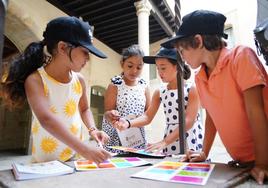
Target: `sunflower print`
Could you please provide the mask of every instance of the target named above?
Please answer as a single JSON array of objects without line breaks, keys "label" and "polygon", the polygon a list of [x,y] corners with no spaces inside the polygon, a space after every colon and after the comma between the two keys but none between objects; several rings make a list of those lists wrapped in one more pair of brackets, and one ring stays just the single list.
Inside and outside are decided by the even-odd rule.
[{"label": "sunflower print", "polygon": [[74,100],[72,99],[71,99],[67,101],[64,107],[64,112],[67,117],[71,117],[75,114],[76,110],[76,104]]},{"label": "sunflower print", "polygon": [[40,126],[38,123],[38,122],[35,121],[32,126],[32,131],[31,129],[32,133],[32,134],[36,135],[38,133]]},{"label": "sunflower print", "polygon": [[56,107],[55,106],[51,106],[50,109],[50,110],[53,114],[57,114],[58,113]]},{"label": "sunflower print", "polygon": [[44,83],[44,93],[46,97],[50,94],[49,93],[48,87],[46,83]]},{"label": "sunflower print", "polygon": [[73,91],[77,94],[80,95],[82,92],[82,88],[79,80],[75,82],[74,82],[72,86]]},{"label": "sunflower print", "polygon": [[70,128],[69,128],[71,132],[75,135],[78,133],[78,126],[75,124],[71,124]]},{"label": "sunflower print", "polygon": [[56,151],[58,144],[57,140],[52,137],[46,137],[42,139],[41,143],[41,147],[42,151],[46,154],[50,154]]},{"label": "sunflower print", "polygon": [[35,154],[36,153],[36,149],[33,143],[32,148],[32,154]]},{"label": "sunflower print", "polygon": [[59,84],[59,82],[46,73],[45,70],[41,70],[43,71],[38,72],[47,78],[49,80],[56,84]]},{"label": "sunflower print", "polygon": [[71,149],[67,147],[68,148],[66,148],[60,153],[59,158],[61,161],[66,161],[71,158],[72,154],[72,150]]}]

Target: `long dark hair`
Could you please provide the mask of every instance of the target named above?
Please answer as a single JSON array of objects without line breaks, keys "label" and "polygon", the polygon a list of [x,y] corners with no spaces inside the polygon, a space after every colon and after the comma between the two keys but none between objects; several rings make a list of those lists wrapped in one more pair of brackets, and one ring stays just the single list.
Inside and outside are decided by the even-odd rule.
[{"label": "long dark hair", "polygon": [[[189,79],[191,75],[191,71],[190,67],[186,64],[184,62],[183,67],[183,79],[188,80]],[[167,58],[170,63],[174,65],[178,66],[178,62],[177,61],[173,59]]]},{"label": "long dark hair", "polygon": [[40,67],[46,62],[47,57],[44,52],[44,49],[45,43],[42,41],[38,42],[33,42],[28,45],[24,51],[24,52],[11,62],[9,67],[8,74],[7,78],[1,83],[2,95],[4,104],[11,109],[12,108],[18,107],[22,106],[25,102],[26,97],[24,85],[26,78]]}]

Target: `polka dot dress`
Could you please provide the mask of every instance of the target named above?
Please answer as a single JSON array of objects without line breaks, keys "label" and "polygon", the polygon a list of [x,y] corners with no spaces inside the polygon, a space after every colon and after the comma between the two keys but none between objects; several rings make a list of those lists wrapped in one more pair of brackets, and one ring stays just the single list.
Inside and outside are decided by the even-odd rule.
[{"label": "polka dot dress", "polygon": [[[178,124],[178,103],[177,90],[169,90],[165,87],[160,88],[160,99],[162,104],[163,104],[165,116],[166,116],[166,127],[165,131],[164,138],[170,134],[177,128]],[[202,147],[203,139],[203,131],[200,116],[198,112],[196,119],[196,120],[192,128],[186,132],[186,145],[188,149],[191,149],[197,151],[201,151]],[[165,154],[169,155],[174,154],[178,154],[179,152],[179,140],[176,140],[175,142],[167,146],[163,151]],[[187,108],[189,91],[192,85],[191,83],[185,83],[184,90],[184,99],[185,109]]]},{"label": "polka dot dress", "polygon": [[[122,117],[134,118],[139,116],[144,113],[145,109],[146,101],[145,93],[146,85],[145,81],[142,79],[139,80],[137,85],[133,86],[130,86],[126,85],[122,77],[120,76],[116,76],[111,79],[111,81],[116,87],[117,85],[117,94],[116,109],[120,114],[121,118]],[[106,147],[109,146],[121,146],[120,140],[118,135],[116,129],[111,126],[107,121],[106,119],[103,119],[102,127],[103,131],[107,133],[110,137],[110,139],[105,147],[106,150],[113,152],[119,152],[116,150],[117,151]],[[141,132],[143,139],[143,143],[137,147],[135,148],[144,148],[146,144],[144,127],[140,128],[139,128]]]}]

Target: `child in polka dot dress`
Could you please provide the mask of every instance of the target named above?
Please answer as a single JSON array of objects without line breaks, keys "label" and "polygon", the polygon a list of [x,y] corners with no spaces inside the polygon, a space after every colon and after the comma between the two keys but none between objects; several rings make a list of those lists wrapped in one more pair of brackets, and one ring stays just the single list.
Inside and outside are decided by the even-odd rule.
[{"label": "child in polka dot dress", "polygon": [[[139,77],[142,71],[143,65],[143,52],[138,45],[131,45],[131,46],[123,50],[122,55],[121,65],[123,72],[120,76],[116,76],[112,78],[110,83],[105,94],[105,117],[103,120],[102,127],[103,131],[107,133],[110,137],[109,141],[104,147],[106,150],[114,152],[123,153],[116,150],[109,148],[109,146],[121,146],[139,148],[144,148],[146,144],[145,132],[143,127],[139,128],[133,128],[129,130],[120,132],[111,125],[111,123],[118,120],[118,118],[123,117],[130,119],[135,118],[139,116],[144,113],[147,108],[150,101],[149,89],[147,85],[144,80]],[[132,137],[139,135],[139,139],[134,140],[131,142]],[[124,133],[124,136],[121,134]]]},{"label": "child in polka dot dress", "polygon": [[[156,90],[153,95],[152,102],[149,107],[147,111],[141,116],[135,119],[128,121],[122,118],[114,122],[115,127],[121,130],[127,129],[129,127],[141,127],[150,123],[155,115],[159,107],[160,103],[162,103],[164,108],[164,112],[166,117],[166,127],[164,137],[162,141],[152,144],[148,145],[147,150],[150,151],[163,151],[166,155],[177,154],[179,153],[179,138],[178,115],[177,79],[176,77],[177,73],[177,54],[175,49],[169,49],[161,48],[156,56],[145,56],[142,60],[146,63],[152,64],[156,64],[159,75],[163,82],[167,83],[167,85]],[[185,99],[184,102],[186,113],[185,112],[186,128],[186,143],[188,148],[195,151],[202,151],[203,133],[203,129],[200,117],[199,110],[199,100],[197,92],[194,85],[190,83],[185,83],[184,92]],[[188,79],[190,76],[190,69],[186,66],[188,73]]]},{"label": "child in polka dot dress", "polygon": [[[158,143],[150,145],[147,149],[150,150],[154,150],[159,148],[158,146],[162,144],[166,138],[166,142],[168,143],[171,141],[168,141],[171,137],[173,141],[171,144],[164,144],[164,145],[168,145],[164,148],[163,152],[168,155],[175,154],[179,154],[179,142],[178,138],[174,143],[173,138],[174,140],[172,133],[177,136],[178,132],[178,114],[177,89],[169,89],[164,85],[160,90],[160,100],[163,105],[164,109],[164,113],[166,118],[166,125],[164,136],[164,140]],[[188,119],[186,122],[186,142],[188,149],[196,151],[201,151],[202,147],[203,137],[203,132],[202,125],[199,112],[198,111],[195,120],[191,128],[187,124]],[[188,103],[191,103],[192,101],[189,102],[189,93],[192,92],[190,95],[191,99],[190,100],[193,100],[193,90],[195,89],[193,83],[184,83],[184,104],[186,111],[186,116],[188,115],[190,110],[187,110]]]},{"label": "child in polka dot dress", "polygon": [[[75,17],[60,17],[52,20],[48,23],[46,29],[43,34],[43,41],[30,43],[20,58],[19,56],[11,65],[8,76],[3,85],[3,91],[5,95],[5,101],[13,106],[23,104],[27,96],[27,98],[33,114],[32,127],[33,146],[32,151],[33,162],[41,162],[55,160],[67,161],[73,158],[77,152],[87,159],[99,163],[111,157],[109,153],[103,149],[90,146],[81,141],[81,136],[82,120],[90,131],[90,134],[96,141],[105,143],[109,137],[102,131],[97,130],[88,104],[86,93],[86,86],[82,75],[78,73],[89,60],[89,52],[101,58],[107,57],[92,45],[92,37],[91,26],[87,23]],[[48,53],[43,53],[45,45]]]}]

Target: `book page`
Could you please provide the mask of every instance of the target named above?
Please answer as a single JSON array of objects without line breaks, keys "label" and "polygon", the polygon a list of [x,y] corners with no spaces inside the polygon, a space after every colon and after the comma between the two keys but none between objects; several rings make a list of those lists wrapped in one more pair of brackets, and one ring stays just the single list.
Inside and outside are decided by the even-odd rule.
[{"label": "book page", "polygon": [[119,131],[117,130],[118,135],[120,139],[122,146],[127,147],[134,147],[139,146],[143,144],[145,144],[144,139],[142,136],[142,134],[139,128],[138,128],[132,127],[134,128],[130,128],[123,131]]},{"label": "book page", "polygon": [[16,168],[19,173],[23,173],[40,174],[55,174],[69,172],[73,170],[74,169],[58,161],[51,161],[49,162],[40,163],[26,164],[16,163],[14,164]]}]

